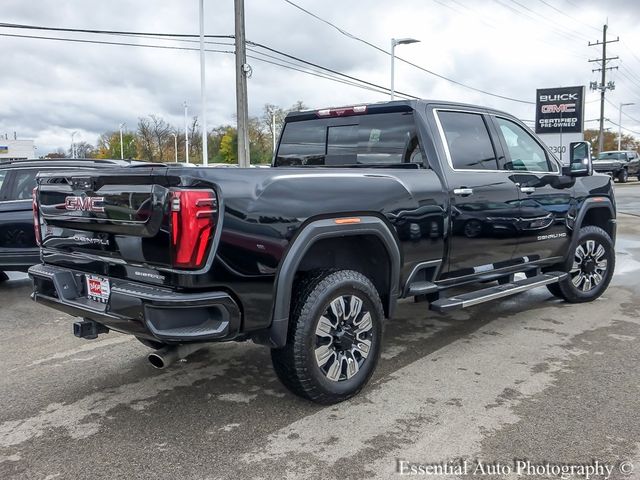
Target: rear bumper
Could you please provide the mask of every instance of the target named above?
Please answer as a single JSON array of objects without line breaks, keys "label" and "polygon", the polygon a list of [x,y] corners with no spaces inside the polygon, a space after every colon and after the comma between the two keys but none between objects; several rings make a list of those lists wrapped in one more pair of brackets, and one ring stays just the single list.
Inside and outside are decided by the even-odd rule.
[{"label": "rear bumper", "polygon": [[114,330],[167,343],[180,343],[192,341],[223,341],[235,339],[240,334],[241,316],[239,307],[230,295],[225,292],[181,293],[166,289],[109,277],[111,294],[107,303],[102,304],[86,298],[86,281],[84,272],[40,264],[29,268],[28,273],[33,282],[33,300],[74,316],[92,319]]}]

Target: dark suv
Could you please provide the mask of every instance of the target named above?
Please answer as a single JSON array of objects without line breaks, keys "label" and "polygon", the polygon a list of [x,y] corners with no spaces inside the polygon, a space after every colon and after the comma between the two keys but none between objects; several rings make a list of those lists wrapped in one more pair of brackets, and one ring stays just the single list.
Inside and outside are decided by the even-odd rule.
[{"label": "dark suv", "polygon": [[593,162],[593,167],[596,172],[609,174],[613,178],[617,180],[621,183],[627,183],[629,176],[636,176],[640,181],[640,157],[636,151],[626,150],[628,151],[609,151],[601,152]]},{"label": "dark suv", "polygon": [[36,175],[40,172],[48,172],[52,173],[89,168],[119,166],[124,166],[130,163],[114,160],[62,159],[40,159],[38,160],[20,160],[0,162],[0,282],[8,279],[5,271],[22,271],[26,272],[29,267],[40,262],[40,253],[34,234],[32,206],[32,192],[36,185]]}]

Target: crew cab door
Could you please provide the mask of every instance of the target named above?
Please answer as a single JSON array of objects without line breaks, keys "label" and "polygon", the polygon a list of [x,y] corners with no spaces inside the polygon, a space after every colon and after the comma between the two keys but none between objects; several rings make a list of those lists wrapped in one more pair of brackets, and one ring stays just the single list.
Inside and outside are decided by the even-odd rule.
[{"label": "crew cab door", "polygon": [[480,111],[470,111],[435,109],[434,113],[448,164],[442,166],[447,178],[451,220],[449,241],[448,270],[442,278],[457,277],[477,274],[508,266],[512,263],[517,243],[517,224],[519,216],[518,189],[510,171],[499,170],[499,162],[503,161],[502,148],[490,119]]},{"label": "crew cab door", "polygon": [[561,181],[561,166],[553,159],[535,136],[514,120],[499,116],[492,116],[493,121],[505,154],[501,167],[510,172],[519,190],[519,199],[520,215],[518,245],[515,256],[517,260],[525,262],[564,256],[569,246],[571,232],[567,226],[566,218],[571,205],[572,193],[571,185]]}]

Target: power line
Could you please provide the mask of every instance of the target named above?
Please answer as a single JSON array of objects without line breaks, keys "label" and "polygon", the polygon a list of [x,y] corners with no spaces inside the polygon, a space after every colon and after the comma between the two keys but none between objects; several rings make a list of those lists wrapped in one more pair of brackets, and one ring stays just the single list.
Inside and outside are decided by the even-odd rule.
[{"label": "power line", "polygon": [[[295,68],[296,71],[310,75],[335,81],[345,84],[361,88],[379,93],[388,93],[390,90],[386,87],[349,75],[343,73],[293,56],[264,45],[252,42],[246,42],[261,48],[264,48],[284,56],[329,72],[334,75],[346,78],[351,81],[342,80],[331,75]],[[138,43],[107,41],[45,36],[0,33],[0,36],[5,37],[34,39],[69,42],[87,44],[96,44],[114,46],[124,46],[187,51],[198,51],[196,48]],[[294,69],[275,62],[252,56],[253,59],[266,63],[285,68]],[[216,53],[233,54],[233,50],[206,49],[207,52]],[[113,34],[127,36],[132,35],[137,36],[139,35],[132,32],[119,32]],[[398,92],[399,95],[410,98],[419,98],[403,92]],[[144,33],[145,38],[156,35],[154,34]],[[190,40],[178,40],[183,42]],[[37,28],[43,30],[46,28]]]},{"label": "power line", "polygon": [[555,11],[576,22],[600,32],[600,28],[598,27],[593,26],[587,23],[583,22],[576,18],[568,14],[564,11],[558,8],[544,0],[538,0],[542,3]]},{"label": "power line", "polygon": [[[473,17],[476,21],[478,20],[482,23],[495,30],[504,33],[504,28],[489,22],[483,17],[482,13],[475,10],[466,5],[455,0],[448,0],[461,7],[466,11],[455,9],[444,0],[432,0],[437,4],[461,14]],[[568,54],[576,58],[584,59],[584,55],[580,54],[575,50],[571,50],[561,45],[532,36],[530,39],[541,44],[543,44],[554,47],[554,52],[561,48]]]},{"label": "power line", "polygon": [[[636,119],[628,114],[622,110],[622,115],[626,116],[626,117],[640,125],[640,120]],[[620,109],[620,105],[617,105],[608,99],[605,98],[605,101],[618,110]]]},{"label": "power line", "polygon": [[[527,104],[535,104],[535,102],[528,101],[494,93],[468,85],[433,71],[409,61],[401,57],[395,56],[395,59],[411,66],[431,75],[439,78],[454,84],[483,94],[510,101]],[[335,29],[343,35],[349,38],[362,43],[386,55],[391,56],[390,52],[356,35],[351,33],[346,30],[289,0],[282,0],[294,7],[319,21],[328,25]]]},{"label": "power line", "polygon": [[613,125],[618,127],[631,133],[638,135],[640,135],[640,132],[632,130],[621,125],[607,118],[604,119],[609,123],[613,124]]},{"label": "power line", "polygon": [[[516,0],[508,0],[512,3],[515,4],[531,13],[536,16],[540,18],[545,24],[549,22],[555,25],[559,28],[562,29],[566,28],[566,26],[558,23],[553,20],[548,18],[534,10],[530,8]],[[575,36],[565,33],[564,30],[558,30],[558,34],[561,32],[566,35],[573,40],[575,40],[575,37],[580,37],[584,40],[588,41],[588,38],[575,30],[572,30]],[[538,22],[540,20],[535,20]]]}]

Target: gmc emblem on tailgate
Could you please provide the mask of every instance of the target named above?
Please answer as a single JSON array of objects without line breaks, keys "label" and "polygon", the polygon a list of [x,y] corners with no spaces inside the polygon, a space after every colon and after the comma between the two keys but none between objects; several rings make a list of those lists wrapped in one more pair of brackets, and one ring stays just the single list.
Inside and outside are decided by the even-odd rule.
[{"label": "gmc emblem on tailgate", "polygon": [[65,197],[65,210],[78,211],[104,212],[104,206],[102,205],[104,201],[104,197],[88,197],[70,196]]}]

